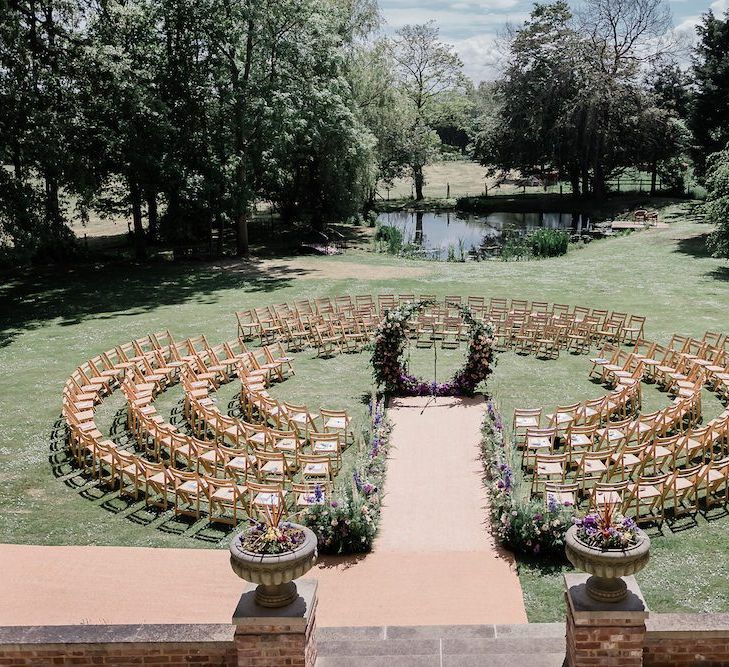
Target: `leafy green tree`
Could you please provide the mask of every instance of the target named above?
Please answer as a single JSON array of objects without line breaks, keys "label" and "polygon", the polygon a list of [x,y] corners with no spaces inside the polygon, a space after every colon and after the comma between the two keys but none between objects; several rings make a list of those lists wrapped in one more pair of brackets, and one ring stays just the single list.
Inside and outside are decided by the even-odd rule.
[{"label": "leafy green tree", "polygon": [[409,129],[409,109],[408,102],[397,84],[391,50],[386,40],[380,38],[369,44],[359,45],[353,52],[350,60],[348,75],[359,119],[374,137],[373,155],[374,161],[372,179],[369,185],[369,204],[373,204],[378,181],[391,184],[394,179],[404,175],[409,163],[408,143]]},{"label": "leafy green tree", "polygon": [[78,187],[78,193],[82,200],[103,214],[111,210],[131,215],[135,250],[138,259],[145,257],[147,236],[143,223],[143,209],[146,202],[149,234],[153,241],[157,234],[157,195],[162,186],[162,169],[172,131],[169,121],[169,110],[162,97],[159,81],[163,57],[161,45],[157,39],[156,16],[151,4],[143,1],[123,2],[108,0],[103,6],[103,10],[90,21],[88,34],[89,44],[80,63],[79,94],[82,123],[79,135],[78,170],[84,177]]},{"label": "leafy green tree", "polygon": [[65,224],[65,203],[62,188],[76,177],[72,167],[76,66],[83,44],[80,27],[83,17],[80,9],[73,0],[6,0],[0,8],[0,123],[0,163],[12,165],[13,185],[0,191],[0,206],[3,237],[9,240],[12,248],[17,242],[26,254],[40,253],[49,258],[62,258],[69,247],[71,235]]},{"label": "leafy green tree", "polygon": [[409,167],[413,177],[416,200],[423,200],[424,175],[422,170],[436,152],[439,141],[432,125],[436,105],[447,95],[457,91],[464,91],[467,85],[461,60],[448,45],[440,41],[438,28],[431,22],[424,24],[406,26],[399,30],[393,44],[393,55],[402,92],[410,108],[410,128],[408,140],[406,144],[409,155]]},{"label": "leafy green tree", "polygon": [[475,156],[485,165],[506,171],[515,169],[525,174],[537,173],[553,167],[569,176],[575,192],[580,190],[580,151],[575,147],[581,136],[586,114],[579,104],[580,82],[584,67],[581,63],[581,40],[572,25],[572,12],[565,1],[549,4],[536,4],[529,18],[513,36],[509,45],[509,59],[503,75],[492,92],[490,106],[497,113],[481,115],[482,128],[475,141]]},{"label": "leafy green tree", "polygon": [[707,193],[707,200],[705,206],[706,220],[717,225],[715,231],[710,235],[708,244],[715,256],[729,258],[729,149],[710,155],[707,161],[706,181]]},{"label": "leafy green tree", "polygon": [[650,94],[654,96],[655,105],[659,108],[673,112],[677,118],[684,120],[688,118],[692,102],[692,83],[690,74],[682,69],[676,61],[672,60],[659,64],[652,70],[647,73],[645,84]]},{"label": "leafy green tree", "polygon": [[689,116],[689,127],[693,135],[694,147],[692,152],[698,176],[706,172],[706,156],[723,150],[729,141],[729,11],[725,14],[723,19],[717,18],[711,10],[703,15],[701,23],[697,26],[698,42],[695,48],[692,71],[695,87],[695,93]]},{"label": "leafy green tree", "polygon": [[[674,156],[679,147],[677,129],[670,120],[668,112],[657,113],[652,97],[646,94],[640,75],[643,68],[670,49],[663,37],[670,17],[662,0],[587,0],[576,18],[567,3],[560,0],[550,4],[537,4],[522,28],[511,35],[506,69],[496,88],[499,104],[496,119],[487,120],[475,143],[475,154],[482,163],[501,170],[517,169],[524,174],[542,174],[554,171],[570,180],[574,194],[604,196],[608,179],[630,166],[657,165]],[[659,121],[658,131],[650,134],[650,124]],[[658,144],[658,137],[670,145]]]}]

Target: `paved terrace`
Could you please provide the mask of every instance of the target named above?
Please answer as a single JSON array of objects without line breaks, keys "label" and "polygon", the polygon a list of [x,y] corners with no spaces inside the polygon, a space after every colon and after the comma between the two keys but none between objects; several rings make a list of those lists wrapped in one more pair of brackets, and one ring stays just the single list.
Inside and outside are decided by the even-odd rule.
[{"label": "paved terrace", "polygon": [[[408,398],[396,400],[389,413],[394,425],[381,529],[373,552],[365,557],[323,558],[311,574],[319,580],[318,625],[323,626],[383,626],[517,624],[527,622],[521,589],[511,556],[498,548],[487,531],[487,501],[481,481],[481,465],[478,459],[479,430],[485,404],[480,400]],[[0,625],[136,624],[147,623],[229,623],[244,584],[230,569],[227,550],[0,545],[1,596]]]}]

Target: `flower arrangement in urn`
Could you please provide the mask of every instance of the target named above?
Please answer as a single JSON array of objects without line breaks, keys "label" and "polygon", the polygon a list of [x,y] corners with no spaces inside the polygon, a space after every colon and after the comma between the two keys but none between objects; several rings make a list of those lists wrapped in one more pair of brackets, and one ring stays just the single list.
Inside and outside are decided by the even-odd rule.
[{"label": "flower arrangement in urn", "polygon": [[248,530],[240,535],[241,545],[246,551],[268,555],[273,554],[278,554],[292,551],[305,542],[305,534],[303,529],[294,524],[287,522],[282,522],[277,525],[270,522],[251,520],[252,524]]},{"label": "flower arrangement in urn", "polygon": [[602,512],[593,513],[575,521],[577,538],[587,545],[605,550],[610,549],[624,549],[636,545],[639,540],[636,522],[631,518],[621,516],[615,513],[612,505],[606,505]]},{"label": "flower arrangement in urn", "polygon": [[594,601],[614,603],[622,601],[627,595],[627,586],[622,577],[634,574],[643,569],[649,561],[650,539],[630,518],[621,516],[612,504],[606,504],[600,510],[581,519],[577,519],[567,532],[565,539],[565,554],[575,567],[592,575],[586,582],[587,593]]},{"label": "flower arrangement in urn", "polygon": [[278,496],[276,502],[267,508],[265,521],[252,521],[252,525],[246,530],[232,539],[230,546],[230,560],[232,569],[243,579],[258,584],[255,594],[255,603],[265,607],[283,607],[293,602],[298,596],[296,585],[294,580],[304,575],[315,563],[317,556],[317,538],[309,528],[293,523],[281,521],[285,508],[282,498]]}]

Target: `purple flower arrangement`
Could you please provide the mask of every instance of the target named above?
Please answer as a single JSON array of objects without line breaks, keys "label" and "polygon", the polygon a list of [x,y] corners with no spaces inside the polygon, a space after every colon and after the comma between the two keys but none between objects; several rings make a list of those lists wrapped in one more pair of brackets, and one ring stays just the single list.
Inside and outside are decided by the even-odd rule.
[{"label": "purple flower arrangement", "polygon": [[486,379],[491,372],[494,360],[492,345],[493,332],[490,327],[475,319],[468,307],[461,307],[461,316],[469,329],[468,353],[465,365],[447,382],[439,383],[435,381],[429,382],[408,373],[401,360],[405,347],[408,333],[407,323],[415,313],[434,304],[425,300],[407,304],[387,312],[375,335],[375,344],[371,360],[374,378],[378,386],[390,395],[417,396],[472,396],[479,384]]},{"label": "purple flower arrangement", "polygon": [[616,549],[625,549],[638,543],[637,525],[633,519],[628,517],[623,517],[616,513],[612,505],[605,505],[601,511],[587,515],[580,519],[575,518],[574,523],[577,527],[576,535],[578,539],[587,545],[605,550]]},{"label": "purple flower arrangement", "polygon": [[360,553],[370,551],[379,525],[381,497],[379,492],[384,482],[391,425],[385,415],[384,400],[373,400],[370,405],[371,426],[369,447],[362,447],[353,465],[351,483],[343,484],[335,493],[335,497],[329,499],[323,498],[311,504],[303,513],[302,522],[313,530],[317,537],[320,552],[339,554]]},{"label": "purple flower arrangement", "polygon": [[305,537],[304,532],[289,522],[282,522],[276,525],[267,522],[251,520],[251,527],[240,535],[241,547],[247,551],[264,555],[272,555],[290,552],[304,543]]},{"label": "purple flower arrangement", "polygon": [[510,445],[506,441],[502,417],[493,402],[488,401],[482,429],[481,455],[485,471],[485,482],[487,490],[493,530],[498,540],[506,547],[515,552],[535,557],[564,557],[564,540],[566,532],[573,522],[573,508],[560,504],[553,498],[545,505],[540,502],[523,499],[518,487],[520,482],[514,472]]}]

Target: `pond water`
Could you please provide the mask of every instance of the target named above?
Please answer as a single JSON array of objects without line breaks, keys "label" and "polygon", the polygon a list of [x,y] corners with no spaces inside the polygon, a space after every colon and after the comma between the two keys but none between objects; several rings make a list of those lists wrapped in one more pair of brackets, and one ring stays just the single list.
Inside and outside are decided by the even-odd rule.
[{"label": "pond water", "polygon": [[423,255],[437,259],[446,259],[449,247],[458,256],[461,250],[471,255],[494,256],[500,253],[504,231],[522,235],[541,228],[565,230],[575,234],[587,233],[590,229],[590,221],[587,216],[569,213],[528,213],[496,212],[485,215],[479,215],[451,212],[415,212],[402,211],[379,214],[378,219],[379,224],[397,227],[403,233],[403,243],[420,246]]}]

